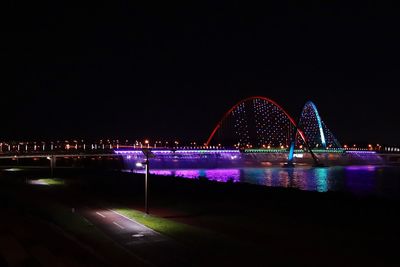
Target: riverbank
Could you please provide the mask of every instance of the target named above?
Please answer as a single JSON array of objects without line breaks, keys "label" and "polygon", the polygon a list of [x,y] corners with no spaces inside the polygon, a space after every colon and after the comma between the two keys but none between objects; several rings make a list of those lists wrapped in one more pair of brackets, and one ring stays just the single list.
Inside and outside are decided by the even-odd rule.
[{"label": "riverbank", "polygon": [[362,197],[344,193],[329,193],[306,192],[294,189],[272,188],[248,184],[211,182],[203,179],[192,180],[172,177],[151,176],[149,180],[149,203],[151,216],[159,220],[157,225],[146,222],[146,217],[143,213],[143,197],[144,180],[142,175],[116,172],[81,171],[67,171],[57,175],[63,182],[58,181],[52,185],[25,185],[26,179],[45,178],[39,174],[13,174],[12,181],[20,180],[20,186],[26,187],[32,197],[40,193],[41,197],[77,208],[86,205],[97,205],[129,213],[134,212],[133,218],[143,217],[142,223],[152,227],[192,249],[191,259],[194,266],[201,266],[207,262],[217,263],[222,266],[241,266],[245,264],[279,266],[393,266],[399,265],[395,245],[399,240],[399,201],[373,197]]}]

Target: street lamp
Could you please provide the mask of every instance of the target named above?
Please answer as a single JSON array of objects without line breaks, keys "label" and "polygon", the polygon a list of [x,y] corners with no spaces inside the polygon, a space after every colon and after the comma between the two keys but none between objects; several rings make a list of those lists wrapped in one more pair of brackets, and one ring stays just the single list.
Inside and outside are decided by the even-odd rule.
[{"label": "street lamp", "polygon": [[52,179],[54,175],[54,171],[55,163],[56,159],[54,155],[50,156],[47,157],[47,158],[50,162],[50,169],[51,173],[51,177]]},{"label": "street lamp", "polygon": [[[148,200],[148,178],[150,174],[149,162],[149,158],[153,158],[154,156],[154,155],[149,148],[143,148],[142,151],[145,156],[146,159],[144,165],[145,163],[145,213],[148,214],[149,214]],[[148,141],[147,139],[145,142]]]}]

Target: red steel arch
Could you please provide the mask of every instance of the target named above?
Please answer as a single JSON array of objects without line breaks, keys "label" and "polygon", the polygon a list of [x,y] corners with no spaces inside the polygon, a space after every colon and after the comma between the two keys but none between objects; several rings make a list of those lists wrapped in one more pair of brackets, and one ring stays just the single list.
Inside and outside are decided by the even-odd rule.
[{"label": "red steel arch", "polygon": [[230,114],[232,112],[240,105],[245,102],[251,100],[255,99],[259,99],[264,100],[272,104],[282,111],[288,118],[297,131],[297,132],[301,137],[304,141],[306,141],[305,137],[303,133],[300,129],[297,128],[297,125],[295,121],[278,103],[273,100],[266,97],[260,96],[252,96],[241,100],[237,103],[231,108],[227,111],[218,123],[207,140],[206,145],[207,147],[211,141],[223,122]]}]

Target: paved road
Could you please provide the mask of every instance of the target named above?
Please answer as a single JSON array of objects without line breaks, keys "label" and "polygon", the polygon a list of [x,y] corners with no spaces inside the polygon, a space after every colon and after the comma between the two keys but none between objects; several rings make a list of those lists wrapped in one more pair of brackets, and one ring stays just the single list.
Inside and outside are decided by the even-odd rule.
[{"label": "paved road", "polygon": [[158,266],[162,267],[171,266],[190,266],[190,253],[188,253],[188,249],[173,240],[158,233],[148,228],[113,211],[107,209],[103,209],[86,207],[78,210],[79,213],[118,243],[128,250],[137,257],[150,266]]}]

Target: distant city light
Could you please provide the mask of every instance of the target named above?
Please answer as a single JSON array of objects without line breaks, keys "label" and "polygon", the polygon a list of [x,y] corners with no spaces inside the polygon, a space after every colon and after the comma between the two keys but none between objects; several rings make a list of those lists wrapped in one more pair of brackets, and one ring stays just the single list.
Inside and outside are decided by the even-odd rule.
[{"label": "distant city light", "polygon": [[144,166],[143,163],[139,162],[137,162],[136,165],[136,167],[140,168]]}]

